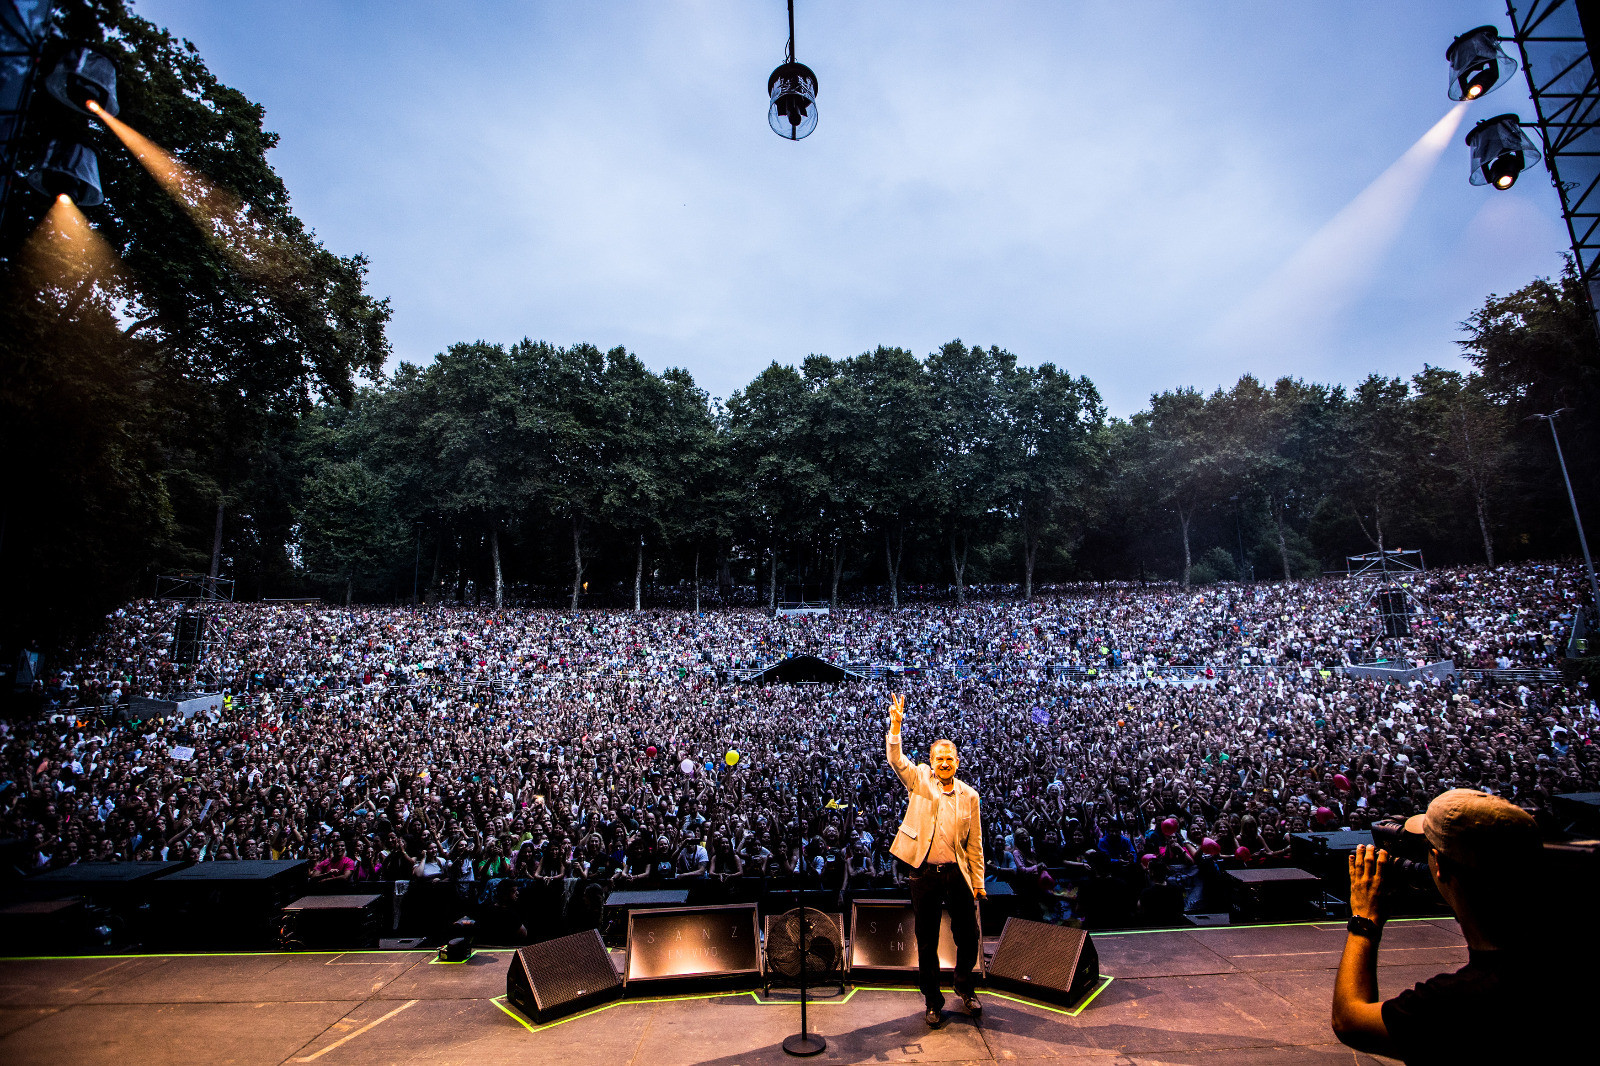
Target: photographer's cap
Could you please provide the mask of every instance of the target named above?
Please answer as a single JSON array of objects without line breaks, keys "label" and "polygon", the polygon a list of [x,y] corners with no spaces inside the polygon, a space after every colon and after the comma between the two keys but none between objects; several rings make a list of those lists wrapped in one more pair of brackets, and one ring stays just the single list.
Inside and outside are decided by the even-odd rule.
[{"label": "photographer's cap", "polygon": [[1405,832],[1423,835],[1434,849],[1461,865],[1475,867],[1482,861],[1519,855],[1539,846],[1540,836],[1535,820],[1526,811],[1503,798],[1473,789],[1457,788],[1444,792],[1431,801],[1425,813],[1407,818]]}]

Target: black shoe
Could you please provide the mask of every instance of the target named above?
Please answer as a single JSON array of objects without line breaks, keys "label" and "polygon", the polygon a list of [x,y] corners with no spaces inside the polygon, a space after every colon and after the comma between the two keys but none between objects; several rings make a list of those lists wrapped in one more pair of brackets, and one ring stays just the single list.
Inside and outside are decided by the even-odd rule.
[{"label": "black shoe", "polygon": [[925,1011],[924,1018],[930,1029],[938,1029],[943,1025],[944,1018],[941,1010],[930,1008]]},{"label": "black shoe", "polygon": [[969,994],[961,997],[964,1006],[969,1015],[981,1015],[983,1008],[982,1004],[975,994]]}]

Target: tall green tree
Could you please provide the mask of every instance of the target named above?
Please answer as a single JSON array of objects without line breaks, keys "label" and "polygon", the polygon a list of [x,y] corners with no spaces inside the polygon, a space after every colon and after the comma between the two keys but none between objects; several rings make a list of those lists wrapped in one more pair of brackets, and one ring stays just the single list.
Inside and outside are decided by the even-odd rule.
[{"label": "tall green tree", "polygon": [[1152,496],[1177,518],[1183,552],[1182,585],[1188,588],[1193,564],[1192,529],[1196,512],[1219,496],[1222,482],[1219,476],[1221,457],[1213,420],[1207,417],[1207,400],[1196,389],[1186,388],[1152,395],[1149,413],[1134,417],[1133,424],[1145,439],[1140,448],[1146,467],[1142,481]]},{"label": "tall green tree", "polygon": [[1006,489],[1000,477],[1005,439],[1011,431],[1005,402],[1008,380],[1016,368],[1016,356],[997,348],[966,347],[958,338],[940,347],[925,363],[937,442],[929,486],[949,552],[956,602],[964,604],[966,571],[972,540],[992,534],[999,526],[999,509]]},{"label": "tall green tree", "polygon": [[845,372],[858,430],[855,469],[859,471],[860,499],[867,525],[882,539],[891,607],[898,607],[907,544],[917,525],[934,512],[933,475],[939,433],[934,414],[931,385],[922,363],[907,349],[882,346],[848,361]]},{"label": "tall green tree", "polygon": [[1417,506],[1418,475],[1425,454],[1408,382],[1373,373],[1357,385],[1345,406],[1339,434],[1339,450],[1343,458],[1335,478],[1336,496],[1375,551],[1390,551],[1391,534]]},{"label": "tall green tree", "polygon": [[606,356],[593,344],[578,344],[566,349],[525,339],[511,350],[530,408],[530,427],[544,453],[537,489],[552,516],[565,526],[570,539],[572,567],[570,609],[578,610],[586,570],[583,539],[590,523],[604,513],[607,488],[607,407],[605,397]]},{"label": "tall green tree", "polygon": [[1434,464],[1463,490],[1470,499],[1487,566],[1496,565],[1491,509],[1513,460],[1510,413],[1485,395],[1482,377],[1428,366],[1413,378],[1417,416],[1432,448]]},{"label": "tall green tree", "polygon": [[816,504],[825,492],[824,477],[804,443],[811,398],[799,371],[773,362],[746,387],[728,398],[729,467],[742,493],[745,535],[758,558],[764,556],[767,566],[767,598],[769,607],[776,608],[779,553],[786,542],[805,541],[814,533]]},{"label": "tall green tree", "polygon": [[1044,539],[1062,525],[1081,521],[1090,507],[1091,493],[1103,470],[1106,449],[1105,412],[1097,390],[1087,377],[1073,377],[1047,362],[1036,369],[1015,366],[1005,374],[1002,428],[1002,454],[996,477],[1022,536],[1024,568],[1023,597],[1032,600],[1035,568]]},{"label": "tall green tree", "polygon": [[653,536],[662,545],[674,535],[674,516],[682,514],[686,495],[694,481],[694,471],[707,456],[711,419],[707,398],[687,372],[676,368],[658,377],[637,358],[619,347],[608,354],[603,380],[605,486],[601,512],[605,522],[626,535],[634,547],[633,609],[640,610],[646,539]]}]

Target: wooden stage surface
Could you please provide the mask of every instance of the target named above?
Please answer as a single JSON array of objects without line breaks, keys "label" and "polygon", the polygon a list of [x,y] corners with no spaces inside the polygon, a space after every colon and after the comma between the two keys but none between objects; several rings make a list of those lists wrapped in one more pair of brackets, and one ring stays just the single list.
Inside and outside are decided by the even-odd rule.
[{"label": "wooden stage surface", "polygon": [[[760,1002],[754,994],[627,1001],[542,1028],[531,1027],[501,1006],[510,952],[485,950],[465,964],[438,964],[424,952],[113,956],[0,959],[0,1063],[21,1064],[268,1063],[372,1064],[377,1063],[550,1063],[559,1066],[687,1066],[793,1062],[778,1046],[799,1024],[794,1001]],[[931,1032],[922,1021],[920,996],[913,990],[856,989],[843,1000],[816,1002],[811,1027],[828,1038],[828,1052],[809,1061],[830,1063],[999,1062],[1024,1063],[1324,1064],[1383,1061],[1351,1053],[1334,1039],[1327,1020],[1334,972],[1345,935],[1341,925],[1330,923],[1096,934],[1102,972],[1114,979],[1077,1016],[985,992],[981,1023],[968,1018],[951,995],[952,1014],[942,1029]],[[1384,997],[1467,960],[1464,944],[1453,919],[1392,921],[1380,953],[1380,988]]]}]

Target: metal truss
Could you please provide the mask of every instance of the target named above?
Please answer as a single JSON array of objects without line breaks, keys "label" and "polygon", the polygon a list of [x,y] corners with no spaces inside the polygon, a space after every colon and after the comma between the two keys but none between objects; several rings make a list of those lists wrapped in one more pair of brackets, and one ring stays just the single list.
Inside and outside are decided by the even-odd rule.
[{"label": "metal truss", "polygon": [[6,205],[18,177],[18,155],[26,129],[28,113],[38,75],[42,48],[51,24],[50,0],[0,0],[0,222],[4,219]]},{"label": "metal truss", "polygon": [[1559,195],[1577,266],[1594,310],[1600,315],[1600,88],[1584,29],[1586,21],[1593,32],[1600,33],[1600,4],[1592,0],[1507,0],[1507,10],[1536,113],[1547,166]]}]

